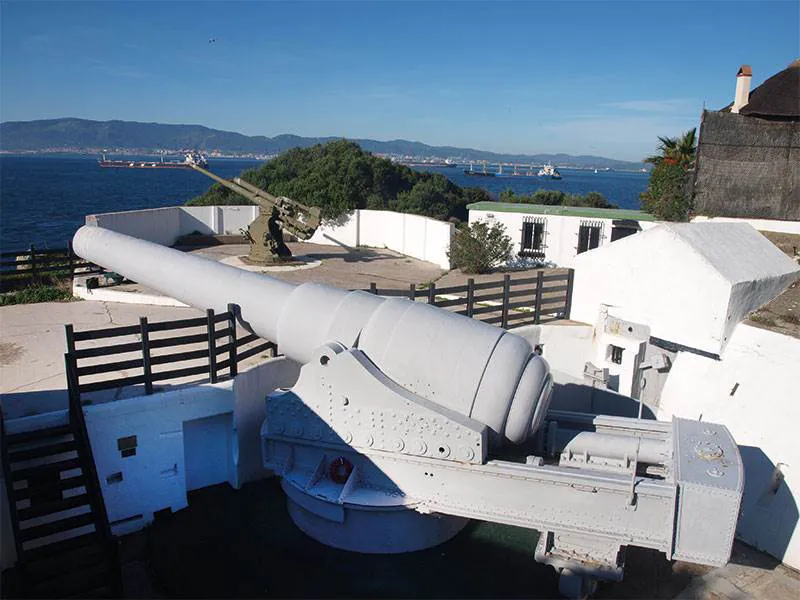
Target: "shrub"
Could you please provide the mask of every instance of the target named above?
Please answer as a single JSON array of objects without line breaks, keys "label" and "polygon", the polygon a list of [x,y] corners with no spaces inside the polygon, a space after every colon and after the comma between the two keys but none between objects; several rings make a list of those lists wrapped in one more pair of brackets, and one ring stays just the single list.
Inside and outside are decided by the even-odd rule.
[{"label": "shrub", "polygon": [[508,260],[513,248],[511,239],[505,232],[505,227],[498,223],[491,225],[484,222],[476,222],[459,228],[451,239],[450,248],[448,255],[454,268],[459,268],[465,273],[486,273],[494,267]]},{"label": "shrub", "polygon": [[0,295],[0,306],[58,301],[71,300],[72,296],[71,290],[67,286],[46,285],[39,285],[25,288],[21,290],[7,293]]},{"label": "shrub", "polygon": [[687,189],[688,174],[685,168],[673,161],[664,159],[651,172],[648,189],[640,195],[642,209],[662,220],[671,221],[688,221],[692,205],[690,196]]}]

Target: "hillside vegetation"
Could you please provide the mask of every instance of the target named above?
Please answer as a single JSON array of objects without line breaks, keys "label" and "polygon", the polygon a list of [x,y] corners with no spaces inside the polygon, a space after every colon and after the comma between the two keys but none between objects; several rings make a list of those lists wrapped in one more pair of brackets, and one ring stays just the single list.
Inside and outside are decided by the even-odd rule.
[{"label": "hillside vegetation", "polygon": [[553,190],[539,189],[529,195],[517,194],[510,190],[506,190],[500,194],[499,200],[502,202],[519,203],[553,206],[566,206],[600,208],[616,209],[618,206],[609,202],[604,195],[598,192],[590,192],[583,196],[579,195],[568,194],[559,190]]},{"label": "hillside vegetation", "polygon": [[[439,173],[422,173],[365,152],[355,143],[344,139],[303,149],[295,148],[256,168],[246,170],[240,177],[276,196],[285,196],[308,205],[319,206],[324,220],[334,220],[358,208],[386,210],[422,215],[442,220],[453,218],[467,220],[467,204],[491,199],[487,191],[476,188],[460,188]],[[214,184],[206,193],[189,201],[189,205],[233,205],[250,204],[248,200],[230,191],[219,184]]]}]

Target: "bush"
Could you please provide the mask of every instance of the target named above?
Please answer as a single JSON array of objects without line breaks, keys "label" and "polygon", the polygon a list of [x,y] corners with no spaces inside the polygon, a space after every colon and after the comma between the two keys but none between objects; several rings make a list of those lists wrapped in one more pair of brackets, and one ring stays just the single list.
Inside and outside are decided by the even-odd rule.
[{"label": "bush", "polygon": [[552,206],[567,206],[582,207],[605,208],[618,208],[618,206],[609,202],[600,192],[589,192],[584,196],[567,194],[559,190],[555,190],[539,189],[528,195],[518,195],[512,189],[508,189],[500,193],[499,200],[503,202],[519,203]]},{"label": "bush", "polygon": [[458,229],[452,238],[448,255],[454,268],[459,268],[465,273],[485,273],[489,271],[495,266],[506,262],[510,257],[513,247],[511,239],[505,232],[505,227],[498,223],[491,225],[484,222],[476,222],[470,225],[466,225]]},{"label": "bush", "polygon": [[652,170],[647,190],[640,195],[642,209],[662,220],[671,221],[688,221],[692,205],[690,196],[687,189],[688,173],[684,167],[670,160],[663,160]]},{"label": "bush", "polygon": [[48,285],[50,286],[38,285],[40,286],[33,286],[17,291],[7,293],[0,295],[0,306],[58,301],[71,300],[72,296],[71,290],[65,286]]}]

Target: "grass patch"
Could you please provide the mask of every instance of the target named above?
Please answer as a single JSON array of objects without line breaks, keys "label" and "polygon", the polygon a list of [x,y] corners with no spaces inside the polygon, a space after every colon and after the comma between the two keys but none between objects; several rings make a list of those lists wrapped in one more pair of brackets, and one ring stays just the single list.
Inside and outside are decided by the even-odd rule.
[{"label": "grass patch", "polygon": [[0,306],[46,302],[61,301],[71,300],[73,297],[70,287],[54,285],[38,285],[0,295]]},{"label": "grass patch", "polygon": [[768,327],[772,327],[776,326],[776,322],[772,317],[765,314],[755,312],[757,313],[753,313],[749,316],[749,320],[760,324]]}]

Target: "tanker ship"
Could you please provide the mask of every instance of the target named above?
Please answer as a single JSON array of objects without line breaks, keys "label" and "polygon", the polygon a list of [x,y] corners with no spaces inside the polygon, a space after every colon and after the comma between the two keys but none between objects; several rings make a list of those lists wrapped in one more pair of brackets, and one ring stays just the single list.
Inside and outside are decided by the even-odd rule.
[{"label": "tanker ship", "polygon": [[110,168],[141,168],[148,169],[171,168],[192,168],[192,166],[206,167],[208,165],[207,158],[199,152],[192,151],[184,154],[184,161],[165,161],[162,154],[160,161],[120,160],[107,160],[104,153],[98,161],[99,167]]}]

